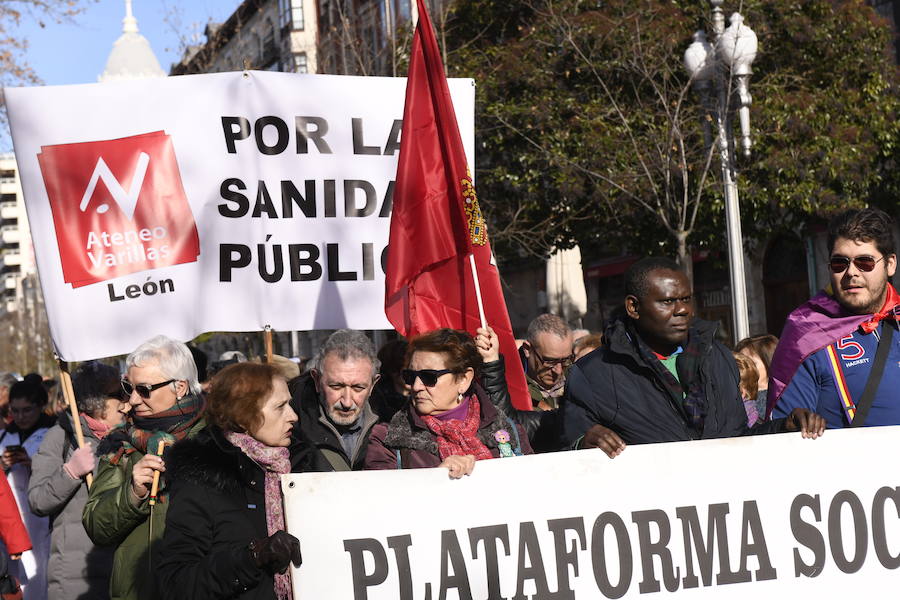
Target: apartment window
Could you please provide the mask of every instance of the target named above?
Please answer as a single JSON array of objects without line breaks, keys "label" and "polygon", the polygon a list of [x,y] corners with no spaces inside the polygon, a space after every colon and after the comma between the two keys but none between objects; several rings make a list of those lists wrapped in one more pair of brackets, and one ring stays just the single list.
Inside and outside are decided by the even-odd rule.
[{"label": "apartment window", "polygon": [[279,0],[279,23],[282,28],[288,27],[293,30],[304,30],[303,0]]},{"label": "apartment window", "polygon": [[300,53],[294,54],[294,72],[299,73],[308,73],[308,65],[307,54],[304,52]]},{"label": "apartment window", "polygon": [[270,21],[266,21],[264,28],[259,65],[262,68],[271,70],[274,64],[274,70],[277,70],[277,65],[278,51],[276,46],[274,26]]}]

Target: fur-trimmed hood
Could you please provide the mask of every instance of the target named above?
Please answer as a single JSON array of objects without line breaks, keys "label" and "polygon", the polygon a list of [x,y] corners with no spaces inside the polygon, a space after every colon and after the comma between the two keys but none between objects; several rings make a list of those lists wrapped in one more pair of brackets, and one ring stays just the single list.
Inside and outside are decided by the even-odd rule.
[{"label": "fur-trimmed hood", "polygon": [[227,494],[238,493],[244,484],[255,486],[257,481],[262,482],[264,475],[262,469],[226,439],[221,429],[213,425],[209,425],[194,437],[180,440],[166,453],[166,475],[170,486],[176,486],[181,482],[189,483]]}]

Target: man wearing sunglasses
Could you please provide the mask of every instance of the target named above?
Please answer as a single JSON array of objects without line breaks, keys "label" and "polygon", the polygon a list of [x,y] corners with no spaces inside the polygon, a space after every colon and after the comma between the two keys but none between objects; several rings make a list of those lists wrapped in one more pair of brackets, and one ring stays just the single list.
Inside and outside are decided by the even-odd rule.
[{"label": "man wearing sunglasses", "polygon": [[890,282],[897,265],[893,234],[894,224],[890,216],[878,209],[849,210],[831,220],[828,233],[830,288],[820,293],[791,313],[772,361],[769,406],[773,416],[781,416],[797,407],[809,408],[824,416],[830,428],[900,424],[900,402],[896,391],[900,383],[900,337],[897,333],[900,298]]},{"label": "man wearing sunglasses", "polygon": [[557,408],[559,399],[564,392],[566,371],[574,359],[574,342],[573,333],[564,320],[553,314],[541,314],[530,323],[526,335],[526,341],[521,345],[520,353],[522,357],[533,406],[536,410],[551,410]]},{"label": "man wearing sunglasses", "polygon": [[574,364],[568,372],[567,390],[559,408],[565,446],[580,448],[601,448],[612,458],[621,453],[627,444],[635,444],[731,437],[754,433],[772,433],[780,431],[802,431],[805,437],[817,437],[824,429],[824,420],[805,409],[797,409],[788,418],[749,429],[740,394],[738,372],[731,351],[716,339],[716,323],[694,319],[693,296],[689,279],[675,262],[667,258],[652,257],[635,262],[625,274],[624,315],[612,320],[605,332],[603,345]]},{"label": "man wearing sunglasses", "polygon": [[311,362],[310,370],[288,384],[292,395],[291,406],[299,417],[290,449],[293,471],[346,471],[363,469],[370,432],[379,419],[369,405],[369,399],[379,376],[380,363],[372,341],[361,331],[342,329],[332,334],[321,347]]}]

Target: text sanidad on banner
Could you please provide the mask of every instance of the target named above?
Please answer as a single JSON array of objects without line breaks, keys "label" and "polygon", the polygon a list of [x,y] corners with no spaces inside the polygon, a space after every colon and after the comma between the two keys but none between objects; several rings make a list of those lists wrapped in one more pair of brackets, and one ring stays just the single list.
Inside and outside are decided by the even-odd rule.
[{"label": "text sanidad on banner", "polygon": [[[63,360],[75,361],[126,353],[149,337],[160,333],[187,340],[204,331],[298,330],[391,328],[383,312],[385,262],[406,84],[405,78],[350,77],[250,71],[85,85],[5,89],[11,129],[53,341]],[[474,124],[474,82],[457,78],[449,82],[468,159],[473,164]]]}]

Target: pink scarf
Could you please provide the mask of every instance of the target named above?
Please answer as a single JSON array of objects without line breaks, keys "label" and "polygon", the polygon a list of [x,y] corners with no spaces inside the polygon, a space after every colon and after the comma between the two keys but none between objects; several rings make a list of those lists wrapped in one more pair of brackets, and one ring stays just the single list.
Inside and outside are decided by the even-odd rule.
[{"label": "pink scarf", "polygon": [[85,420],[94,437],[98,440],[102,440],[109,432],[112,428],[108,425],[100,421],[95,419],[84,413],[80,414]]},{"label": "pink scarf", "polygon": [[[277,531],[285,529],[285,521],[280,486],[280,475],[290,471],[289,450],[285,447],[269,447],[246,433],[225,432],[225,438],[265,470],[265,500],[266,518],[268,534],[272,535]],[[290,571],[283,574],[274,574],[276,596],[279,600],[291,598],[290,579]]]}]

